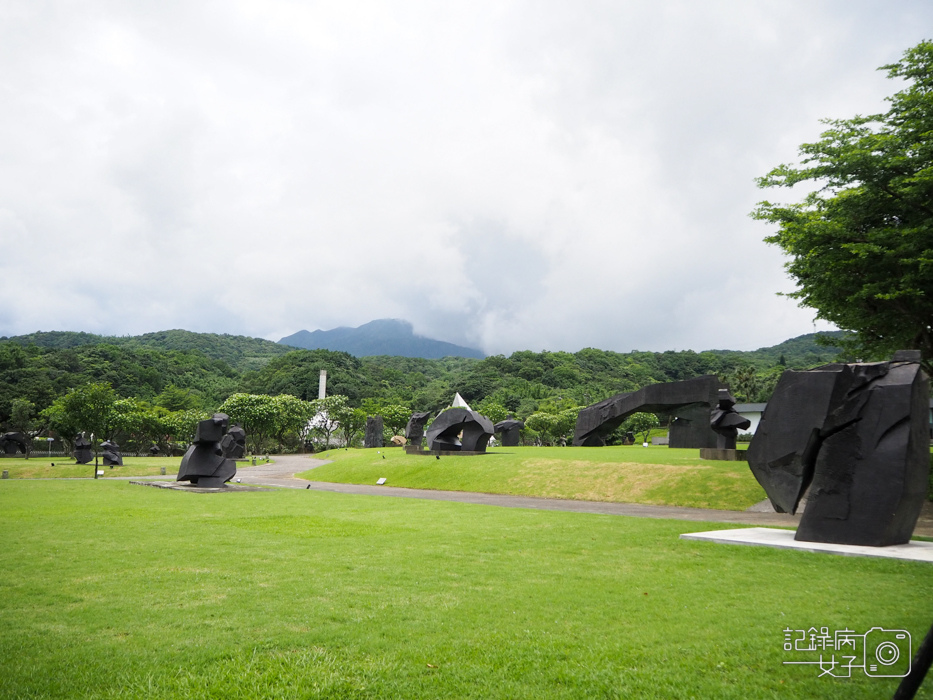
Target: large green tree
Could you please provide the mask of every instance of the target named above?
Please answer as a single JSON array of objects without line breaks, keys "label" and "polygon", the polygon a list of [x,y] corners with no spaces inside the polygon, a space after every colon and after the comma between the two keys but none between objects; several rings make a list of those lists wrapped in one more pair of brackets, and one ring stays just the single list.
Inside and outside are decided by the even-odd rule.
[{"label": "large green tree", "polygon": [[891,108],[887,112],[843,120],[823,120],[828,127],[817,142],[800,145],[801,166],[781,165],[759,180],[759,187],[790,187],[805,182],[816,188],[795,205],[760,202],[752,217],[778,225],[778,232],[764,240],[781,247],[792,258],[785,266],[799,288],[789,295],[817,311],[816,316],[856,334],[855,347],[867,357],[881,358],[900,348],[920,349],[927,370],[933,369],[933,141],[933,42],[927,40],[906,51],[899,62],[881,67],[893,78],[906,80],[906,87],[887,99]]},{"label": "large green tree", "polygon": [[114,414],[113,407],[117,397],[109,383],[91,383],[74,388],[54,402],[42,415],[63,440],[70,443],[77,432],[84,432],[91,438],[96,453],[98,443],[112,436]]},{"label": "large green tree", "polygon": [[219,412],[226,414],[230,417],[231,424],[238,424],[242,426],[246,433],[247,442],[253,455],[262,451],[266,438],[275,434],[280,417],[279,405],[273,396],[261,394],[236,393],[227,398],[219,408]]}]

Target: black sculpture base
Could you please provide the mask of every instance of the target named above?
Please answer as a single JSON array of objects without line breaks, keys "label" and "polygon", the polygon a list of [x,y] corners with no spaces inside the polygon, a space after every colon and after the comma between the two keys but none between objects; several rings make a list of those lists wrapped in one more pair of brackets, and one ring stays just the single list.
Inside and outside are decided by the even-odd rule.
[{"label": "black sculpture base", "polygon": [[733,449],[707,448],[700,448],[700,458],[705,460],[728,461],[746,461],[747,450]]}]

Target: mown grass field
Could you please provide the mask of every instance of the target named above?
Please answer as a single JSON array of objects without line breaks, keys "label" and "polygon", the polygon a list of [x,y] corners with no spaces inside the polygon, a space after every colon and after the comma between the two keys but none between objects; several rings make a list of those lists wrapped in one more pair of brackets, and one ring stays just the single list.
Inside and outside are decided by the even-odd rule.
[{"label": "mown grass field", "polygon": [[[898,681],[857,675],[850,679],[820,678],[815,666],[787,666],[783,630],[825,626],[862,632],[876,626],[909,630],[917,644],[933,619],[933,577],[929,565],[684,541],[679,534],[705,528],[696,523],[518,509],[293,490],[208,494],[181,493],[111,481],[0,481],[0,698],[865,698],[890,697]],[[919,697],[933,697],[929,680]]]},{"label": "mown grass field", "polygon": [[401,448],[334,450],[314,455],[331,463],[300,474],[305,479],[346,483],[373,484],[384,476],[390,486],[470,491],[587,500],[671,505],[734,510],[744,510],[765,498],[766,494],[752,475],[746,463],[701,460],[697,449],[672,449],[665,446],[612,446],[596,448],[574,447],[523,447],[495,448],[480,456],[434,458],[429,456],[407,455]]},{"label": "mown grass field", "polygon": [[[9,471],[9,479],[93,478],[95,469],[93,461],[89,464],[77,464],[72,457],[47,457],[37,452],[28,459],[21,457],[0,458],[0,470]],[[102,458],[97,469],[104,470],[104,477],[127,476],[150,476],[159,475],[163,466],[168,474],[177,473],[182,457],[143,457],[123,456],[124,466],[104,467]]]}]

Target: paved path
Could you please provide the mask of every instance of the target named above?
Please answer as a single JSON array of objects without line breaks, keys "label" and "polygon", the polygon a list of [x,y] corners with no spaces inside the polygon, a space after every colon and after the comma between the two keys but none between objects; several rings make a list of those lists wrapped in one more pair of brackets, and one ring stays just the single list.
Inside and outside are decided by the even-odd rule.
[{"label": "paved path", "polygon": [[[275,463],[239,468],[237,474],[242,483],[343,493],[446,501],[497,506],[656,518],[793,527],[798,525],[801,516],[785,514],[718,510],[682,507],[587,501],[453,491],[433,490],[309,481],[295,478],[294,474],[328,463],[328,461],[297,455],[277,456]],[[914,535],[933,537],[933,503],[926,502]]]}]

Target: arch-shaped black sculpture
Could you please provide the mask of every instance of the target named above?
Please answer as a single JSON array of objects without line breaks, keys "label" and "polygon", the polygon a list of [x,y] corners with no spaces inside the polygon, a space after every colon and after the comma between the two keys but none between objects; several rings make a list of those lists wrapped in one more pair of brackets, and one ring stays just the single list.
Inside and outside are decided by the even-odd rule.
[{"label": "arch-shaped black sculpture", "polygon": [[[494,435],[494,427],[491,421],[484,416],[472,410],[463,408],[451,408],[439,414],[432,423],[427,432],[428,447],[432,451],[446,451],[485,452],[489,439]],[[462,431],[462,436],[458,438]]]},{"label": "arch-shaped black sculpture", "polygon": [[669,435],[669,446],[685,448],[716,448],[718,435],[710,427],[710,411],[719,401],[719,390],[725,388],[715,375],[705,375],[689,380],[651,385],[634,392],[619,394],[581,410],[578,415],[573,442],[574,446],[605,446],[605,437],[620,425],[631,415],[637,412],[673,414],[677,419],[672,423]]}]

